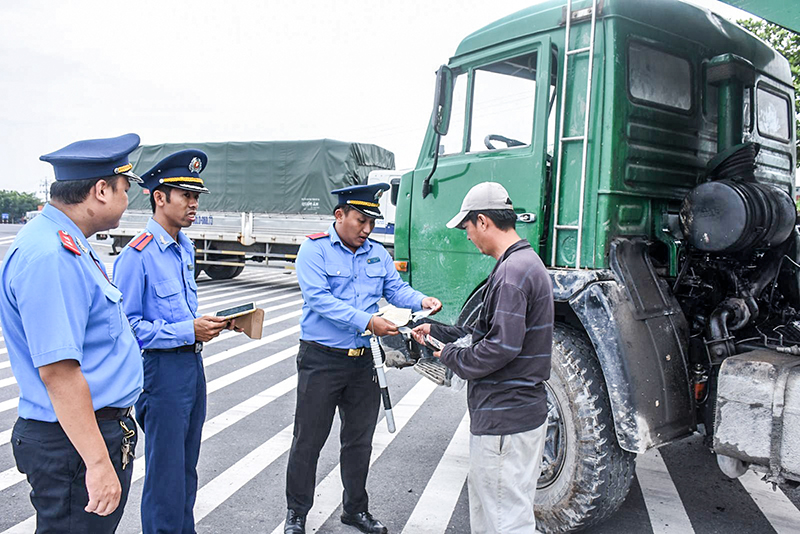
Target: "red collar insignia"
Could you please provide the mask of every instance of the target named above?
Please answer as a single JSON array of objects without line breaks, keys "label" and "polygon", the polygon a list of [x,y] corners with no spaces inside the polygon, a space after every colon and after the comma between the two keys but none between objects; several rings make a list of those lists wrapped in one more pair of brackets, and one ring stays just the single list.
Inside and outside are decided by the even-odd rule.
[{"label": "red collar insignia", "polygon": [[80,257],[81,253],[76,244],[74,240],[66,231],[60,230],[58,234],[61,240],[63,247]]}]

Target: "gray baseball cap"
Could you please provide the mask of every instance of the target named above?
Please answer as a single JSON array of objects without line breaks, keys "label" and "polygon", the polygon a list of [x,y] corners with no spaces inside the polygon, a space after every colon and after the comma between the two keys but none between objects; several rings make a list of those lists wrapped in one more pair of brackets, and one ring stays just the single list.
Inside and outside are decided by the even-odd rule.
[{"label": "gray baseball cap", "polygon": [[513,205],[506,190],[501,184],[494,182],[482,182],[472,187],[464,198],[460,210],[457,215],[450,220],[446,226],[449,228],[456,228],[460,226],[470,211],[487,210],[513,210]]}]

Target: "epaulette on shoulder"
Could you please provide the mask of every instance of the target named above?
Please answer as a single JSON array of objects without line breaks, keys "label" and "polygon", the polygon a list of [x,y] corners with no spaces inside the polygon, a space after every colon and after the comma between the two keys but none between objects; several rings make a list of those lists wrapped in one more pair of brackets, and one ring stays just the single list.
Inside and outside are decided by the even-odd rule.
[{"label": "epaulette on shoulder", "polygon": [[75,241],[67,232],[63,230],[59,230],[58,234],[63,247],[71,252],[77,256],[82,255]]},{"label": "epaulette on shoulder", "polygon": [[320,233],[311,234],[306,236],[308,238],[312,240],[320,239],[320,238],[329,236],[329,234],[324,232],[320,232]]},{"label": "epaulette on shoulder", "polygon": [[153,238],[153,234],[149,232],[144,232],[146,233],[141,234],[129,242],[128,246],[138,251],[142,251]]},{"label": "epaulette on shoulder", "polygon": [[373,243],[379,245],[384,248],[385,248],[384,243],[381,242],[373,238],[369,237],[368,239]]}]

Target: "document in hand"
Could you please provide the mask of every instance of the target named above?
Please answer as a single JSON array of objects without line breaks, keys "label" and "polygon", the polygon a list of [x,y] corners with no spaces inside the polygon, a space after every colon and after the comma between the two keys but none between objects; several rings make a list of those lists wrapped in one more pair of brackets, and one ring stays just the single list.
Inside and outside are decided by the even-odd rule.
[{"label": "document in hand", "polygon": [[256,307],[254,303],[250,303],[217,311],[215,314],[218,317],[223,317],[227,319],[235,319],[235,326],[243,331],[246,335],[252,339],[261,339],[264,319],[264,310]]}]

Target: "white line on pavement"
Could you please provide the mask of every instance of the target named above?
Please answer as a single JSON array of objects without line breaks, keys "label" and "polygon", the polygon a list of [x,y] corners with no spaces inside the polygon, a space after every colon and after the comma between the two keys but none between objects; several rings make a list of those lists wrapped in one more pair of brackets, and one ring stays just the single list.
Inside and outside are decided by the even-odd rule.
[{"label": "white line on pavement", "polygon": [[[270,325],[282,322],[291,318],[297,317],[302,314],[302,310],[297,310],[279,316],[268,319],[264,321],[262,327],[270,326]],[[241,335],[240,333],[229,331],[222,334],[210,341],[205,344],[207,345]],[[273,308],[269,308],[270,311],[284,307],[282,304]]]},{"label": "white line on pavement", "polygon": [[797,534],[800,523],[800,512],[780,489],[773,490],[772,485],[761,480],[761,475],[749,470],[739,480],[774,529],[777,534]]},{"label": "white line on pavement", "polygon": [[[285,284],[281,286],[275,286],[266,290],[260,290],[259,295],[271,295],[278,294],[279,296],[272,299],[279,298],[286,298],[291,295],[299,293],[299,288],[292,284]],[[199,306],[198,311],[203,313],[203,310],[217,310],[224,305],[232,303],[240,304],[243,300],[245,301],[250,300],[239,296],[232,298],[226,298],[223,300],[219,300],[212,303]],[[234,291],[223,296],[226,297],[239,294]],[[257,304],[270,301],[262,299],[254,301]]]},{"label": "white line on pavement", "polygon": [[204,366],[207,367],[229,358],[259,347],[266,345],[274,341],[294,334],[300,332],[300,324],[294,327],[271,335],[260,340],[256,340],[228,349],[208,358],[204,358]]},{"label": "white line on pavement", "polygon": [[440,461],[403,529],[402,534],[439,534],[446,531],[469,471],[469,414],[465,413]]},{"label": "white line on pavement", "polygon": [[[235,287],[249,290],[257,288],[269,289],[271,285],[267,283],[279,278],[282,283],[281,275],[288,282],[293,281],[280,274],[275,274],[260,278],[256,278],[246,281],[240,281]],[[220,292],[229,291],[228,287],[215,287],[204,288],[198,291],[198,295],[203,294],[197,300],[201,302],[218,297],[215,296],[208,296]]]},{"label": "white line on pavement", "polygon": [[679,494],[670,476],[667,468],[658,450],[653,449],[643,454],[638,455],[636,459],[636,473],[644,499],[650,521],[654,534],[688,534],[694,531]]},{"label": "white line on pavement", "polygon": [[0,402],[0,413],[16,408],[18,404],[18,397],[14,397],[5,401]]},{"label": "white line on pavement", "polygon": [[12,375],[11,377],[0,379],[0,388],[7,387],[13,385],[17,383],[15,378]]},{"label": "white line on pavement", "polygon": [[207,383],[207,395],[227,386],[292,357],[296,355],[299,347],[295,345],[266,358],[264,358],[217,378]]},{"label": "white line on pavement", "polygon": [[[299,332],[301,326],[297,325],[288,329],[271,335],[264,338],[240,345],[204,359],[204,367],[206,367],[261,346],[265,345],[293,334]],[[6,401],[0,402],[0,413],[17,407],[18,403],[18,396]],[[301,300],[283,304],[269,308],[264,311],[270,311],[285,308],[302,302]],[[0,388],[16,383],[13,377],[0,380]],[[284,316],[275,318],[274,322],[279,322],[289,317],[299,315],[301,312],[293,312]],[[216,338],[204,345],[208,345],[220,339]],[[5,441],[0,440],[0,447],[5,444]],[[2,383],[7,380],[14,381],[7,384]],[[241,335],[237,333],[230,333],[234,335]],[[4,435],[0,432],[0,438]]]},{"label": "white line on pavement", "polygon": [[[437,386],[430,380],[421,378],[415,385],[393,409],[396,427],[396,433],[389,433],[384,421],[379,421],[373,441],[372,455],[370,461],[371,466],[402,430],[406,424],[427,399]],[[306,529],[310,532],[317,531],[341,503],[342,495],[342,488],[340,468],[338,464],[316,487],[315,492],[314,506],[307,516]],[[280,534],[283,529],[284,522],[281,522],[271,534]]]},{"label": "white line on pavement", "polygon": [[[204,423],[201,440],[205,441],[280,397],[294,389],[297,383],[297,374],[293,375],[254,396],[247,399]],[[18,472],[15,467],[0,473],[0,491],[25,479],[25,476]],[[276,364],[297,352],[297,347],[295,346],[263,359],[266,364],[263,368]],[[3,534],[30,532],[35,520],[35,515],[7,530]],[[145,466],[144,457],[134,463],[134,470],[132,476],[132,483],[142,478],[145,472]],[[213,389],[215,391],[228,384],[224,384]],[[224,378],[219,379],[209,382],[209,385]]]}]

